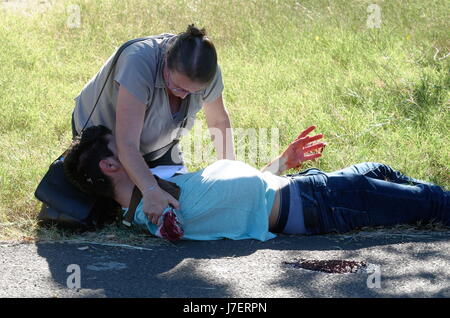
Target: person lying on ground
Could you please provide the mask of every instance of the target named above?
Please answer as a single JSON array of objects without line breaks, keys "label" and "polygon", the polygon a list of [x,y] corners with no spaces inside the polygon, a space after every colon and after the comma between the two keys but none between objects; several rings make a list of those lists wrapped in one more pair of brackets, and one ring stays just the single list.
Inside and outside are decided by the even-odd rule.
[{"label": "person lying on ground", "polygon": [[[265,241],[276,237],[276,233],[311,235],[337,232],[342,233],[366,226],[389,226],[437,221],[450,226],[450,192],[436,185],[408,177],[386,165],[372,162],[361,163],[329,173],[313,168],[294,174],[278,176],[288,169],[300,166],[302,162],[320,157],[324,143],[319,141],[323,135],[308,136],[316,127],[312,126],[301,133],[283,153],[260,171],[240,161],[220,160],[198,171],[175,176],[167,179],[180,187],[181,191],[179,209],[173,209],[184,231],[183,239],[195,240],[240,239],[254,239]],[[102,126],[93,126],[86,130],[81,137],[75,140],[64,160],[66,174],[80,189],[86,192],[111,198],[127,210],[135,186],[118,159],[114,138],[108,129]],[[155,235],[161,222],[161,216],[143,214],[141,201],[136,210],[134,224],[144,227]]]}]

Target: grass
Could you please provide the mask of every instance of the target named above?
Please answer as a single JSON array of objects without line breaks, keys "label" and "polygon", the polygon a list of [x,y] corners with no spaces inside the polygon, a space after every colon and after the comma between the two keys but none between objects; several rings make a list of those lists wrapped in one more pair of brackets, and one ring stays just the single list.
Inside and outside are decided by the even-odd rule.
[{"label": "grass", "polygon": [[[235,128],[278,128],[280,151],[304,128],[312,124],[325,136],[328,146],[322,160],[310,164],[329,171],[363,161],[384,162],[411,176],[448,187],[450,183],[450,115],[450,58],[445,58],[450,49],[448,12],[450,5],[448,1],[380,1],[370,0],[336,1],[312,0],[299,2],[294,0],[197,1],[191,0],[113,0],[103,1],[85,0],[69,1],[62,0],[45,2],[31,1],[15,10],[0,9],[0,185],[0,239],[47,238],[69,238],[72,234],[54,230],[39,230],[35,220],[41,204],[34,198],[34,190],[50,164],[70,143],[70,117],[74,104],[73,99],[115,49],[128,39],[166,32],[179,33],[191,22],[206,27],[217,48],[225,82],[224,99]],[[381,7],[381,28],[367,28],[366,23],[368,16],[367,7],[374,2]],[[67,23],[71,12],[68,7],[75,4],[81,9],[81,24],[79,28],[70,28]],[[130,234],[113,226],[97,235],[124,238]],[[203,167],[208,161],[188,161],[191,171]],[[206,127],[204,115],[200,112],[196,127]],[[186,150],[193,145],[189,135],[181,144]],[[249,143],[245,138],[237,139],[236,146],[244,146]],[[258,158],[256,166],[264,166],[266,158]],[[203,139],[203,148],[210,145],[207,137]]]}]

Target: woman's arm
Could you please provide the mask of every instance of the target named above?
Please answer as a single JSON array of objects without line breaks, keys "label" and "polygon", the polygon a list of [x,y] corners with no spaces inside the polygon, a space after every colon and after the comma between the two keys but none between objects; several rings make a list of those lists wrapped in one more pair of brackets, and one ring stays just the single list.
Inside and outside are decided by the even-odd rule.
[{"label": "woman's arm", "polygon": [[208,127],[210,131],[211,137],[215,147],[218,159],[226,159],[235,160],[233,137],[231,126],[231,122],[227,111],[224,105],[222,95],[222,93],[217,99],[209,103],[204,103],[203,107]]},{"label": "woman's arm", "polygon": [[[310,137],[307,135],[317,127],[311,126],[303,131],[288,147],[284,152],[270,163],[260,170],[263,172],[267,171],[280,176],[283,172],[292,168],[300,168],[302,163],[306,161],[315,159],[321,156],[321,153],[326,144],[322,142],[318,143],[312,143],[324,137],[320,134]],[[318,150],[321,152],[307,155],[307,153],[316,151]]]},{"label": "woman's arm", "polygon": [[118,96],[116,111],[116,141],[119,160],[134,183],[141,191],[143,195],[143,210],[151,222],[156,224],[164,209],[171,203],[175,208],[179,208],[179,204],[177,200],[159,187],[156,180],[145,162],[139,150],[140,146],[140,137],[143,127],[146,105],[136,98],[124,87],[120,85]]}]

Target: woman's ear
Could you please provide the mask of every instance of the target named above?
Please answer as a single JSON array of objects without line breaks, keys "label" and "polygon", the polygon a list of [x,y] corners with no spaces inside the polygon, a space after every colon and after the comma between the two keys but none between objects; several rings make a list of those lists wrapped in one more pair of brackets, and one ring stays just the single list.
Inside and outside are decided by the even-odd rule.
[{"label": "woman's ear", "polygon": [[103,159],[99,162],[99,166],[102,172],[106,174],[109,174],[114,173],[120,170],[121,166],[121,165],[116,159],[112,157],[108,157],[108,158]]}]

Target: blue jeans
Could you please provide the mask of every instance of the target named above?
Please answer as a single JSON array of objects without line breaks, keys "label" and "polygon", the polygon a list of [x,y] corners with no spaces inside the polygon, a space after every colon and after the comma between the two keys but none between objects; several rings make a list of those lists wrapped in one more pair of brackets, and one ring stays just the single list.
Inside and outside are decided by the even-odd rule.
[{"label": "blue jeans", "polygon": [[286,175],[297,183],[300,191],[307,234],[316,234],[336,232],[341,233],[365,226],[391,226],[399,224],[414,224],[420,221],[427,223],[431,221],[438,221],[450,227],[450,192],[436,185],[408,177],[386,165],[378,163],[366,162],[330,173],[325,173],[315,168],[291,175]]}]

